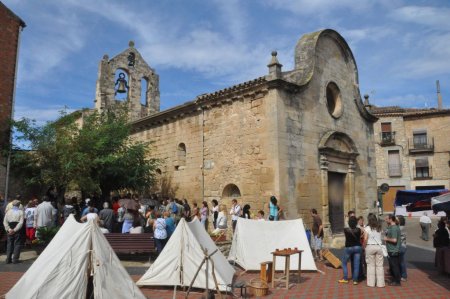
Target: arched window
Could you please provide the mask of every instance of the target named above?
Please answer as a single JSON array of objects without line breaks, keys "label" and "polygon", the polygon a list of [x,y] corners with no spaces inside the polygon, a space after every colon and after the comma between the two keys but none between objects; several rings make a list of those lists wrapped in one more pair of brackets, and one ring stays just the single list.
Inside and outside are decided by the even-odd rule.
[{"label": "arched window", "polygon": [[128,99],[129,91],[129,77],[127,71],[120,68],[116,70],[115,75],[114,87],[115,95],[115,99],[120,100],[126,100]]},{"label": "arched window", "polygon": [[142,78],[141,79],[141,94],[140,101],[142,105],[147,106],[148,104],[147,94],[148,88],[148,80],[144,77]]},{"label": "arched window", "polygon": [[238,187],[234,184],[228,184],[224,189],[222,193],[222,198],[237,198],[241,197],[241,193]]},{"label": "arched window", "polygon": [[341,98],[341,93],[338,86],[333,82],[331,82],[327,85],[326,90],[327,108],[329,112],[332,117],[337,119],[338,118],[342,115],[343,110],[343,106]]},{"label": "arched window", "polygon": [[184,168],[186,164],[186,146],[184,143],[180,143],[178,146],[177,151],[177,155],[175,163],[175,169],[178,170]]}]

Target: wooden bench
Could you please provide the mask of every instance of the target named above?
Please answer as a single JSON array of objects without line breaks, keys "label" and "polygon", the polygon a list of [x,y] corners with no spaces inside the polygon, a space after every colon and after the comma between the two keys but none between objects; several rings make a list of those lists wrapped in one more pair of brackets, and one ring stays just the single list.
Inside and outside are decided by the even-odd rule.
[{"label": "wooden bench", "polygon": [[156,253],[155,240],[154,242],[153,234],[149,233],[132,234],[112,233],[108,233],[104,235],[113,249],[117,253]]}]

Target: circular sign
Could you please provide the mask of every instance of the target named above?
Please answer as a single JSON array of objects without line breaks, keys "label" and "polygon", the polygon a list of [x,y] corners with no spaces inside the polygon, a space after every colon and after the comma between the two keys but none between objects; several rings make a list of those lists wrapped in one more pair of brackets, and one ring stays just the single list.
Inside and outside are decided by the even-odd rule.
[{"label": "circular sign", "polygon": [[387,192],[389,189],[389,185],[387,183],[383,183],[382,185],[381,183],[380,190],[383,192]]}]

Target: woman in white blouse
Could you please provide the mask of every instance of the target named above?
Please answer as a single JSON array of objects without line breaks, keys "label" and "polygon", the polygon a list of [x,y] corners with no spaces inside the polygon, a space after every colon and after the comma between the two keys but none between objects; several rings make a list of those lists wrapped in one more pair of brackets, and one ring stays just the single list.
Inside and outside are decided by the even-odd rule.
[{"label": "woman in white blouse", "polygon": [[372,287],[385,287],[384,275],[384,271],[383,266],[384,258],[381,246],[381,226],[377,218],[374,214],[369,214],[368,219],[368,224],[365,228],[364,240],[364,244],[366,244],[365,251],[367,267],[367,286]]},{"label": "woman in white blouse", "polygon": [[226,230],[227,228],[227,221],[226,206],[224,205],[220,205],[219,207],[219,211],[217,219],[217,224],[216,228],[212,233],[213,235],[217,234],[222,230]]}]

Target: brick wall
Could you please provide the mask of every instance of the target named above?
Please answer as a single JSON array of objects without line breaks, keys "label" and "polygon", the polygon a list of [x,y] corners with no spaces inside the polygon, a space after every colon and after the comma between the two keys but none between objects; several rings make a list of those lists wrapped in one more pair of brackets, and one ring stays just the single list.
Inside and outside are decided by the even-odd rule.
[{"label": "brick wall", "polygon": [[[0,59],[0,145],[0,150],[2,151],[8,148],[10,124],[10,118],[12,110],[13,99],[15,80],[16,66],[18,46],[18,40],[20,29],[26,25],[19,18],[0,2]],[[3,194],[5,189],[5,183],[6,161],[4,158],[0,158],[0,194]]]}]

